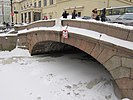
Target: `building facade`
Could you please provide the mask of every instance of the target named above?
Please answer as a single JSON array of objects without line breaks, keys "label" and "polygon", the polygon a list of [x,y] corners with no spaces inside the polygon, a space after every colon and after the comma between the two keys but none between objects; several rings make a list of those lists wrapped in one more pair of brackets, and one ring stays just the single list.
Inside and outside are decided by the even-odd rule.
[{"label": "building facade", "polygon": [[90,16],[91,14],[92,9],[97,8],[99,9],[107,7],[113,7],[122,6],[133,5],[133,0],[13,0],[13,10],[19,13],[17,13],[13,16],[14,20],[14,23],[28,23],[39,20],[44,19],[47,17],[48,19],[59,18],[60,18],[64,10],[66,10],[70,15],[74,9],[75,10],[78,15],[79,16]]},{"label": "building facade", "polygon": [[7,22],[5,23],[10,22],[10,0],[0,0],[0,23],[2,24],[3,22]]}]

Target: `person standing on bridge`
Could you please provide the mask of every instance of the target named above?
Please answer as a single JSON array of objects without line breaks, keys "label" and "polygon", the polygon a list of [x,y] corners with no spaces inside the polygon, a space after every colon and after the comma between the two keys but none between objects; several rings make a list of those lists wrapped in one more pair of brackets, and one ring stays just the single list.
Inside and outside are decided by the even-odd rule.
[{"label": "person standing on bridge", "polygon": [[96,19],[98,15],[98,13],[97,8],[96,8],[92,10],[92,14],[91,17],[92,19]]},{"label": "person standing on bridge", "polygon": [[62,15],[63,17],[64,18],[68,18],[66,17],[70,14],[66,12],[68,11],[64,11]]},{"label": "person standing on bridge", "polygon": [[103,8],[102,12],[101,13],[101,21],[104,22],[106,21],[106,8]]},{"label": "person standing on bridge", "polygon": [[77,16],[76,11],[77,10],[73,10],[72,17],[72,19],[76,19]]}]

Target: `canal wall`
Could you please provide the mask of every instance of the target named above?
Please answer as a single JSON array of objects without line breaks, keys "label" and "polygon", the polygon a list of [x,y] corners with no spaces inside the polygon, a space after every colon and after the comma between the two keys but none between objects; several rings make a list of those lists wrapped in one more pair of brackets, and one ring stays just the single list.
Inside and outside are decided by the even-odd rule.
[{"label": "canal wall", "polygon": [[4,51],[7,50],[5,51],[10,51],[14,49],[16,47],[17,39],[17,35],[10,35],[8,36],[0,36],[0,51]]}]

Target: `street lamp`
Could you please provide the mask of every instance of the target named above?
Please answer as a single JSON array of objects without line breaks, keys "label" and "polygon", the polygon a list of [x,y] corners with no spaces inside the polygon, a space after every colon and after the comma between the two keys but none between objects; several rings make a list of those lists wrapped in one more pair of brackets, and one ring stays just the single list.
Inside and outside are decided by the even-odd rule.
[{"label": "street lamp", "polygon": [[3,0],[1,1],[2,3],[2,14],[3,20],[3,24],[5,24],[4,17],[4,1]]},{"label": "street lamp", "polygon": [[11,25],[13,26],[14,25],[13,20],[13,16],[14,16],[12,4],[12,0],[10,0],[11,4]]},{"label": "street lamp", "polygon": [[18,11],[14,11],[14,14],[16,14],[16,25],[17,23],[17,17]]}]

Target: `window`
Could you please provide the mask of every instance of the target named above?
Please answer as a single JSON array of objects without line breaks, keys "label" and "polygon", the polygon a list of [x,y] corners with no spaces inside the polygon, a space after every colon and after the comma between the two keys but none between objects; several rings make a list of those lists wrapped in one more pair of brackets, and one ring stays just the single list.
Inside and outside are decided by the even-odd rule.
[{"label": "window", "polygon": [[30,5],[31,8],[32,4],[32,2]]},{"label": "window", "polygon": [[38,7],[41,7],[41,1],[38,1]]},{"label": "window", "polygon": [[21,10],[23,10],[23,7],[21,5]]},{"label": "window", "polygon": [[27,17],[27,13],[24,13],[24,19],[25,17],[24,21],[26,24]]},{"label": "window", "polygon": [[44,0],[44,6],[47,6],[47,0]]},{"label": "window", "polygon": [[112,10],[112,14],[115,15],[121,15],[125,13],[124,9],[126,8],[116,8]]},{"label": "window", "polygon": [[34,6],[36,9],[36,2],[34,2]]},{"label": "window", "polygon": [[16,10],[16,7],[14,7],[14,10]]},{"label": "window", "polygon": [[133,13],[133,7],[127,7],[125,10],[126,13]]},{"label": "window", "polygon": [[53,0],[50,0],[50,5],[54,4],[53,3]]},{"label": "window", "polygon": [[23,24],[23,14],[21,14],[21,21]]},{"label": "window", "polygon": [[[122,6],[120,7],[116,7],[108,8],[106,9],[106,13],[107,17],[109,15],[121,15],[125,13],[133,13],[133,7],[131,6],[124,6],[126,7]],[[102,10],[103,9],[99,9],[98,12],[101,12]]]},{"label": "window", "polygon": [[50,15],[49,18],[52,19],[52,15]]},{"label": "window", "polygon": [[29,7],[28,1],[27,3],[27,7]]}]

